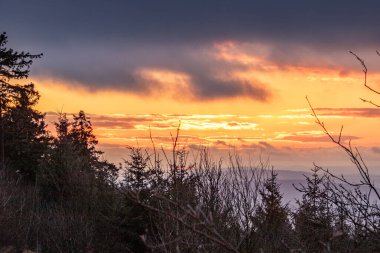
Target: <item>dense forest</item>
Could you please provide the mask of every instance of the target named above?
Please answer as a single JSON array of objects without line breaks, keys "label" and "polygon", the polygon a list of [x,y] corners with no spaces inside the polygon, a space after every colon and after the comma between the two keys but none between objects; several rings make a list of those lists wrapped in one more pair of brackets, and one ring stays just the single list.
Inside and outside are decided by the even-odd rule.
[{"label": "dense forest", "polygon": [[34,109],[40,97],[33,83],[19,84],[26,80],[33,61],[39,59],[43,55],[16,51],[7,46],[7,35],[2,33],[0,40],[0,252],[20,252],[27,250],[38,252],[200,252],[380,252],[380,219],[379,192],[372,182],[369,171],[357,150],[332,137],[312,109],[317,122],[331,139],[346,152],[363,179],[359,182],[351,182],[317,166],[313,167],[311,176],[305,177],[305,183],[294,187],[303,194],[292,209],[283,202],[276,171],[268,164],[261,161],[247,166],[237,153],[232,153],[227,161],[213,160],[206,148],[200,150],[195,159],[190,159],[187,149],[178,145],[179,129],[173,137],[173,146],[171,152],[156,148],[153,141],[151,149],[127,146],[125,164],[115,165],[102,158],[102,152],[97,149],[97,142],[89,117],[81,111],[71,117],[62,112],[56,115],[55,133],[48,132],[43,112]]}]

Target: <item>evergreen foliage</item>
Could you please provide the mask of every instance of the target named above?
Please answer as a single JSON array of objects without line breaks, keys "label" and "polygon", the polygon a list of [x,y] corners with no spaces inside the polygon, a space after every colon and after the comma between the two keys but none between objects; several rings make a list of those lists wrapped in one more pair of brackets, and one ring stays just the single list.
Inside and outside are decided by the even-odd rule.
[{"label": "evergreen foliage", "polygon": [[295,230],[299,238],[301,244],[305,251],[310,252],[321,252],[325,250],[332,237],[333,228],[332,227],[332,209],[331,211],[328,195],[328,189],[326,189],[326,175],[320,176],[318,167],[315,167],[312,171],[313,173],[311,177],[306,177],[306,185],[302,188],[301,192],[303,192],[302,200],[298,204],[299,206],[295,214]]},{"label": "evergreen foliage", "polygon": [[289,239],[291,238],[291,227],[289,219],[288,221],[289,213],[288,208],[282,204],[282,196],[280,192],[280,187],[277,181],[277,175],[272,168],[269,176],[264,183],[263,187],[260,191],[262,202],[255,217],[254,218],[257,228],[255,232],[255,238],[257,241],[257,245],[265,252],[290,252],[285,246],[290,243]]}]

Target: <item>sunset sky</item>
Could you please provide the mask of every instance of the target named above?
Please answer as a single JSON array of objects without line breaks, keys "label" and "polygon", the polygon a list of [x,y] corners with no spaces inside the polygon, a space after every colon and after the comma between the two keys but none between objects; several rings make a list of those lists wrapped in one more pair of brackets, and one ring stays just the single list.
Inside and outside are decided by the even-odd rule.
[{"label": "sunset sky", "polygon": [[103,1],[39,0],[27,1],[1,1],[0,32],[7,32],[9,39],[8,46],[20,51],[45,54],[32,65],[30,78],[42,95],[37,109],[47,113],[47,121],[51,125],[60,110],[72,114],[82,110],[90,115],[98,139],[107,159],[118,161],[127,156],[125,147],[129,145],[150,146],[150,131],[157,146],[169,148],[171,144],[170,133],[174,134],[180,123],[180,143],[195,151],[203,144],[219,156],[235,150],[248,157],[266,157],[277,169],[309,170],[315,162],[320,165],[350,170],[348,157],[332,143],[315,123],[305,97],[308,96],[315,110],[332,134],[338,134],[342,123],[344,141],[351,139],[354,146],[358,146],[366,160],[376,174],[380,161],[380,109],[359,100],[363,98],[380,103],[380,98],[363,86],[363,74],[361,65],[349,51],[353,51],[365,60],[368,68],[368,85],[380,91],[380,57],[375,53],[380,47],[380,1],[359,2],[354,0],[338,1],[163,1]]}]

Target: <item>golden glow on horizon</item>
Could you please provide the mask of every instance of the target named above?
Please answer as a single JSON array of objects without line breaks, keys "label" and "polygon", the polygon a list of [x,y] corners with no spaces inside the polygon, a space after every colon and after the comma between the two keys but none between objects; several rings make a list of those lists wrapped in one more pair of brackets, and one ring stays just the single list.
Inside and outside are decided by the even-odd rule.
[{"label": "golden glow on horizon", "polygon": [[[205,145],[221,149],[229,149],[233,147],[239,147],[247,149],[260,147],[267,149],[296,147],[308,148],[331,147],[331,143],[315,123],[304,96],[308,95],[314,107],[337,108],[361,108],[370,106],[361,102],[358,97],[368,97],[372,95],[362,86],[363,76],[359,69],[342,75],[341,70],[337,69],[296,66],[282,66],[245,52],[233,42],[219,43],[214,46],[215,51],[209,55],[219,61],[243,64],[245,68],[232,70],[227,73],[213,73],[219,76],[248,82],[266,84],[273,95],[268,102],[259,102],[246,98],[234,98],[205,101],[193,100],[191,89],[191,75],[166,69],[141,68],[137,73],[145,82],[154,84],[161,88],[147,95],[134,94],[112,90],[92,91],[68,85],[65,81],[43,77],[35,77],[34,80],[42,96],[38,109],[51,112],[62,111],[72,113],[83,110],[91,114],[96,134],[103,145],[133,145],[137,142],[142,146],[152,144],[149,135],[150,129],[157,145],[169,147],[171,142],[170,132],[174,133],[181,122],[181,143],[188,145]],[[331,112],[321,110],[321,117],[333,134],[339,134],[340,126],[344,124],[343,135],[353,138],[353,142],[359,145],[370,147],[378,145],[379,134],[377,128],[380,117],[373,117],[365,112],[335,111]],[[372,80],[380,80],[380,73],[371,73]],[[48,114],[49,122],[53,121],[55,116]]]}]

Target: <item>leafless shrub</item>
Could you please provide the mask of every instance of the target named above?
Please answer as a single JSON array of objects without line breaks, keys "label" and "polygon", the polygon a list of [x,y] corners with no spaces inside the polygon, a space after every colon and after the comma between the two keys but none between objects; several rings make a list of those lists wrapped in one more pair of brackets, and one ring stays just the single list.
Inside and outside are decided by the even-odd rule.
[{"label": "leafless shrub", "polygon": [[[158,154],[132,150],[130,159],[127,163],[136,176],[136,167],[140,172],[139,176],[145,177],[141,182],[146,182],[144,190],[140,187],[128,187],[122,192],[126,197],[150,212],[151,222],[143,236],[146,244],[155,252],[251,252],[257,245],[255,234],[257,228],[254,219],[261,203],[261,192],[263,188],[263,183],[266,176],[266,171],[269,167],[268,163],[261,161],[255,165],[245,165],[237,153],[232,153],[225,166],[222,161],[213,161],[207,149],[201,149],[194,161],[189,162],[187,149],[178,147],[178,133],[173,138],[172,152],[161,150],[162,154],[168,167],[166,171],[162,169],[162,163],[157,163]],[[156,171],[161,169],[161,187],[155,187],[149,182],[152,177],[150,171]],[[140,167],[133,165],[133,161],[144,161],[144,166]],[[129,174],[129,178],[137,179]],[[157,152],[155,148],[153,152]]]},{"label": "leafless shrub", "polygon": [[[341,128],[338,136],[333,136],[327,128],[324,122],[321,121],[308,98],[306,97],[313,116],[317,125],[319,125],[330,140],[344,151],[357,170],[360,177],[359,181],[353,181],[346,178],[343,174],[337,175],[327,169],[317,166],[316,167],[327,175],[324,185],[327,192],[325,197],[333,206],[335,210],[336,216],[340,217],[341,222],[339,234],[345,233],[355,240],[356,249],[350,249],[361,251],[376,250],[380,250],[380,193],[371,177],[370,171],[358,148],[353,146],[350,141],[346,144],[342,138],[343,124]],[[349,51],[361,64],[364,75],[364,87],[373,93],[379,96],[380,92],[368,84],[367,77],[368,70],[364,60],[354,53]],[[363,102],[368,103],[376,107],[380,107],[377,103],[367,99],[361,98]],[[380,55],[378,50],[376,54]]]}]

